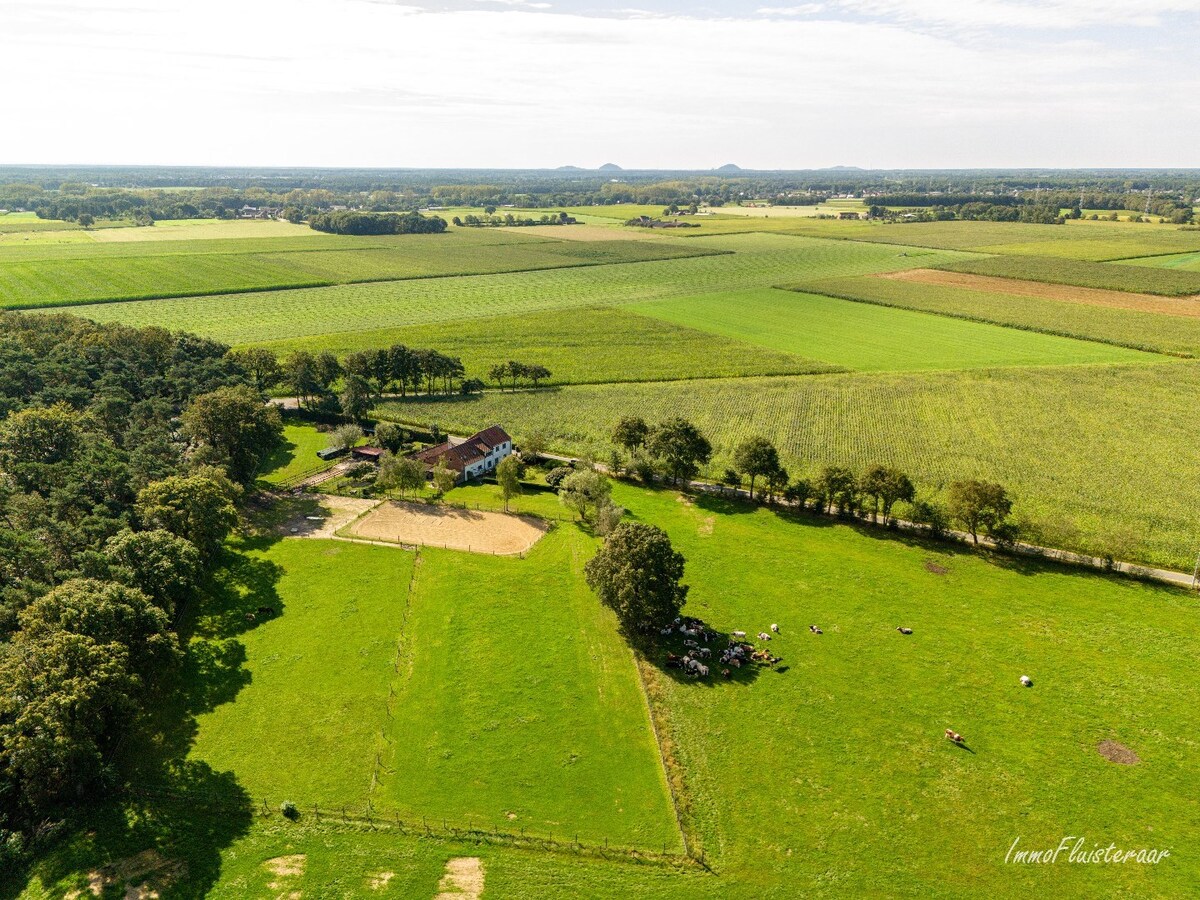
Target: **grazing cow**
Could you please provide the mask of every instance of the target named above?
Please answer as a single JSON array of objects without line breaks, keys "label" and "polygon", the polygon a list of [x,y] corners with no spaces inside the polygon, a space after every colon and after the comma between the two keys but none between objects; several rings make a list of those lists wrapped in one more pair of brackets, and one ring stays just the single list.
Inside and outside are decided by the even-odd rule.
[{"label": "grazing cow", "polygon": [[778,624],[773,623],[772,625],[771,623],[770,630],[774,633],[779,633],[779,628]]},{"label": "grazing cow", "polygon": [[911,635],[913,632],[911,628],[900,626],[898,626],[897,629],[901,634],[907,635]]},{"label": "grazing cow", "polygon": [[735,657],[729,660],[729,664],[735,668],[740,668],[743,662],[738,658]]},{"label": "grazing cow", "polygon": [[958,733],[947,727],[945,734],[946,738],[956,744],[961,745],[965,743],[964,738]]},{"label": "grazing cow", "polygon": [[256,619],[256,614],[248,611],[245,615],[245,621],[253,623]]},{"label": "grazing cow", "polygon": [[1033,684],[1032,679],[1025,675],[1021,675],[1019,680],[1022,685],[1026,687],[1031,687]]},{"label": "grazing cow", "polygon": [[746,631],[733,631],[732,636],[736,638],[746,638]]},{"label": "grazing cow", "polygon": [[664,636],[668,636],[672,634],[673,629],[669,627],[660,630],[660,635]]},{"label": "grazing cow", "polygon": [[824,633],[819,627],[815,625],[810,625],[810,631],[813,633],[819,635]]},{"label": "grazing cow", "polygon": [[699,645],[694,641],[689,639],[684,641],[684,645],[690,648],[697,648]]},{"label": "grazing cow", "polygon": [[757,636],[760,641],[767,641],[771,640],[771,636],[764,632],[759,632]]},{"label": "grazing cow", "polygon": [[722,676],[727,679],[731,677],[731,669],[726,668],[722,670]]},{"label": "grazing cow", "polygon": [[711,654],[711,649],[706,647],[698,649],[697,654],[702,658],[708,658]]}]

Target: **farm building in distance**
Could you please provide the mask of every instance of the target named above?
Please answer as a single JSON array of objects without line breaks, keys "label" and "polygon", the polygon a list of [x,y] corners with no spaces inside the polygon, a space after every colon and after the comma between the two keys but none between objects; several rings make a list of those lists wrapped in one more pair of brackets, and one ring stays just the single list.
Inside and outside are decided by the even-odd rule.
[{"label": "farm building in distance", "polygon": [[513,443],[511,438],[501,426],[494,425],[465,439],[457,440],[451,438],[440,444],[413,453],[411,457],[431,468],[441,461],[449,468],[458,473],[458,480],[462,482],[494,471],[498,463],[513,452]]}]

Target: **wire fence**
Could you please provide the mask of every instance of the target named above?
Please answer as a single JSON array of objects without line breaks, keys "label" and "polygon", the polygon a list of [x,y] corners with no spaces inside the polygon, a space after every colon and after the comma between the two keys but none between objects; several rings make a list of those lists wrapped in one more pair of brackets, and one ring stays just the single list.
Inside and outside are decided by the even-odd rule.
[{"label": "wire fence", "polygon": [[[632,861],[676,866],[691,865],[708,866],[703,849],[686,851],[665,838],[660,848],[617,844],[607,840],[581,839],[579,831],[569,828],[543,831],[522,827],[515,831],[506,829],[496,822],[455,822],[445,817],[407,816],[397,811],[376,810],[369,799],[364,806],[307,804],[285,800],[234,798],[145,786],[130,791],[142,799],[165,800],[203,804],[211,808],[238,809],[249,811],[261,819],[277,818],[359,826],[374,830],[385,830],[404,835],[519,848],[603,858],[620,858]],[[291,802],[296,812],[291,816],[283,812],[283,804]]]}]

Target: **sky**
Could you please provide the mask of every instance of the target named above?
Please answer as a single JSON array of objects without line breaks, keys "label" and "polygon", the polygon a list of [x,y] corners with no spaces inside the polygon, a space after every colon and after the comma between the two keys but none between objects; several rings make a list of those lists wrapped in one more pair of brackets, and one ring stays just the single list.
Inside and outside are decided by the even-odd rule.
[{"label": "sky", "polygon": [[0,120],[5,126],[0,163],[526,168],[615,163],[626,168],[710,169],[730,162],[752,170],[813,168],[1156,167],[1200,167],[1200,0],[684,0],[0,0]]}]

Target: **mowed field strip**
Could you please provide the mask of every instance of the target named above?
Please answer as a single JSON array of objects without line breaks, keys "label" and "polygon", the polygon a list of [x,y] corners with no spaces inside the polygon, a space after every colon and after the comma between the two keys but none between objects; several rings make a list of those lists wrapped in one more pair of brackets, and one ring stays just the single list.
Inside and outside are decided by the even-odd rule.
[{"label": "mowed field strip", "polygon": [[[187,329],[234,345],[350,331],[367,331],[407,325],[632,302],[852,274],[865,274],[948,261],[952,255],[901,247],[761,234],[688,240],[686,246],[728,252],[688,258],[469,277],[416,280],[198,298],[179,305],[167,300],[81,306],[77,313],[98,320]],[[661,242],[631,242],[630,246],[659,248]]]},{"label": "mowed field strip", "polygon": [[1154,361],[1156,356],[1095,343],[948,318],[784,290],[762,289],[641,304],[630,309],[643,315],[823,361],[846,369],[864,371],[908,371],[1109,362]]},{"label": "mowed field strip", "polygon": [[185,246],[179,242],[153,244],[123,244],[121,253],[62,251],[53,254],[47,249],[7,255],[0,251],[0,307],[25,308],[233,293],[250,290],[280,290],[289,288],[543,269],[686,257],[713,252],[700,244],[623,241],[583,242],[557,241],[518,235],[459,231],[441,235],[409,235],[353,242],[282,238],[277,250],[268,238],[243,247],[237,241],[206,241],[207,252],[172,252]]}]

